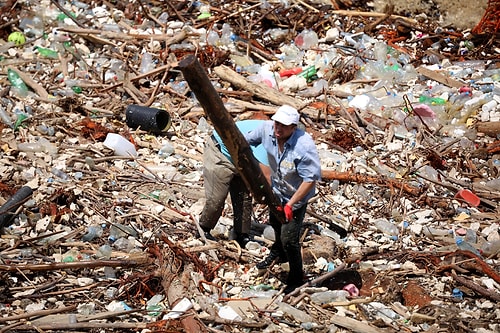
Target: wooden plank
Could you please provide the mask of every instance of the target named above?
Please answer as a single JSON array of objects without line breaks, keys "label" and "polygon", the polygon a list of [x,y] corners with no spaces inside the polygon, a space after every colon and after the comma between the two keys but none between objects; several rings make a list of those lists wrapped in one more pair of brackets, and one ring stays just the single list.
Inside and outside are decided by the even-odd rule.
[{"label": "wooden plank", "polygon": [[421,67],[416,68],[418,73],[438,82],[453,88],[459,88],[467,84],[460,81],[452,78],[444,74],[430,69],[426,67]]}]

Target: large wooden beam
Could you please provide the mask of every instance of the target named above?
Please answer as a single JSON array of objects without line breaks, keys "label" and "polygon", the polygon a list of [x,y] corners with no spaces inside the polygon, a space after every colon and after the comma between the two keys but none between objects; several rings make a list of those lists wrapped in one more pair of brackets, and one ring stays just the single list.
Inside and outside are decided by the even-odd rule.
[{"label": "large wooden beam", "polygon": [[267,204],[273,214],[284,224],[285,218],[283,211],[278,209],[282,205],[272,191],[271,187],[262,172],[258,162],[253,155],[250,147],[243,135],[237,127],[203,68],[196,58],[192,55],[188,55],[179,62],[179,67],[186,81],[200,103],[206,115],[211,121],[215,129],[221,138],[228,150],[232,158],[234,164],[253,196],[258,202]]}]

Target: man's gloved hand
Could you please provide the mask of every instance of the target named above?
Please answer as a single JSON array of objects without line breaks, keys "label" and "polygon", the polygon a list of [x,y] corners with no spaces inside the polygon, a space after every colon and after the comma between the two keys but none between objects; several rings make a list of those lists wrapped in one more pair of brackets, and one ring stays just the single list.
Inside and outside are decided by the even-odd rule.
[{"label": "man's gloved hand", "polygon": [[289,222],[293,220],[293,211],[292,206],[291,206],[287,204],[284,207],[284,211],[287,222]]}]

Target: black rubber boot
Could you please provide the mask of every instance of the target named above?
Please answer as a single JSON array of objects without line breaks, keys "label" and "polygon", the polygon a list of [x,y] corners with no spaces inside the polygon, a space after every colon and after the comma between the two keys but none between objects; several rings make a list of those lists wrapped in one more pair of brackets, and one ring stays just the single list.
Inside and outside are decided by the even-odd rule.
[{"label": "black rubber boot", "polygon": [[267,257],[262,261],[258,263],[257,263],[256,267],[259,269],[266,269],[270,267],[275,261],[279,259],[279,256],[277,252],[271,251]]}]

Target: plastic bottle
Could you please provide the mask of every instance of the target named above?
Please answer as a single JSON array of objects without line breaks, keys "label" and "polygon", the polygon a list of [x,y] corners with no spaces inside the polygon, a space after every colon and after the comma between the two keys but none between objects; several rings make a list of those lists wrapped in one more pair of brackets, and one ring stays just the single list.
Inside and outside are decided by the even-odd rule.
[{"label": "plastic bottle", "polygon": [[310,298],[314,303],[321,304],[331,303],[332,302],[347,301],[347,297],[350,295],[348,291],[344,290],[329,290],[327,291],[317,292],[310,295]]},{"label": "plastic bottle", "polygon": [[453,236],[453,230],[449,229],[439,229],[432,227],[424,226],[422,230],[425,236],[430,237],[440,237],[438,236],[445,237],[449,237]]},{"label": "plastic bottle", "polygon": [[477,235],[474,229],[468,229],[467,228],[466,233],[464,240],[469,243],[472,244],[478,243],[477,242]]},{"label": "plastic bottle", "polygon": [[480,251],[483,255],[487,257],[498,254],[500,251],[500,240],[496,240],[492,241],[488,241],[483,243],[480,249]]},{"label": "plastic bottle", "polygon": [[41,56],[48,58],[57,59],[59,58],[58,52],[51,49],[50,49],[37,46],[35,48]]},{"label": "plastic bottle", "polygon": [[96,238],[98,238],[103,235],[103,230],[101,226],[95,225],[89,225],[87,228],[87,233],[82,237],[82,241],[91,241]]},{"label": "plastic bottle", "polygon": [[143,74],[147,73],[151,71],[155,68],[155,63],[154,65],[152,54],[148,53],[145,53],[142,55],[140,67],[140,72]]},{"label": "plastic bottle", "polygon": [[230,25],[228,23],[224,23],[222,26],[222,28],[220,40],[221,45],[223,45],[227,46],[233,43],[233,38],[234,40],[235,36]]},{"label": "plastic bottle", "polygon": [[0,118],[2,122],[6,125],[11,128],[14,128],[14,124],[10,116],[2,105],[0,105]]},{"label": "plastic bottle", "polygon": [[316,66],[310,66],[296,75],[298,76],[306,78],[307,82],[310,82],[317,78],[317,71],[315,67]]},{"label": "plastic bottle", "polygon": [[303,31],[297,35],[294,41],[296,46],[301,49],[306,50],[314,47],[318,44],[319,38],[318,40],[318,36],[315,31],[311,30],[305,30]]},{"label": "plastic bottle", "polygon": [[67,181],[69,178],[69,176],[63,171],[54,167],[51,169],[51,173],[58,178],[63,181]]},{"label": "plastic bottle", "polygon": [[377,229],[385,234],[392,236],[397,236],[399,233],[399,228],[394,224],[383,218],[380,218],[376,220],[375,219],[374,224]]},{"label": "plastic bottle", "polygon": [[39,138],[37,142],[30,142],[18,143],[16,148],[20,151],[27,152],[44,152],[54,156],[56,155],[58,150],[57,146],[56,146],[46,139],[42,137],[40,138]]},{"label": "plastic bottle", "polygon": [[430,105],[442,105],[446,104],[446,100],[445,100],[442,98],[436,97],[432,97],[425,95],[421,95],[419,98],[419,102],[422,103]]},{"label": "plastic bottle", "polygon": [[493,111],[497,108],[498,102],[495,100],[493,99],[488,102],[484,104],[483,104],[481,108],[483,112],[489,112]]},{"label": "plastic bottle", "polygon": [[456,239],[456,244],[457,246],[460,250],[469,251],[479,256],[481,256],[480,252],[476,248],[462,238],[460,237]]},{"label": "plastic bottle", "polygon": [[12,86],[17,91],[19,95],[23,97],[27,96],[28,92],[28,87],[15,70],[8,68],[8,79]]}]

